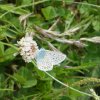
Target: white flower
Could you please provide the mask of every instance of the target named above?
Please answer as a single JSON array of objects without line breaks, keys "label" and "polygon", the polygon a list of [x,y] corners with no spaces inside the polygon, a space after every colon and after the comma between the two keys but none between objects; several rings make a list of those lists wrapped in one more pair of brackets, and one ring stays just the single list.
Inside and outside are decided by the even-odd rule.
[{"label": "white flower", "polygon": [[19,46],[20,52],[20,54],[25,61],[26,62],[31,62],[35,57],[37,53],[38,49],[37,43],[32,39],[32,36],[27,36],[23,37],[22,39],[19,39],[21,40],[17,42]]}]

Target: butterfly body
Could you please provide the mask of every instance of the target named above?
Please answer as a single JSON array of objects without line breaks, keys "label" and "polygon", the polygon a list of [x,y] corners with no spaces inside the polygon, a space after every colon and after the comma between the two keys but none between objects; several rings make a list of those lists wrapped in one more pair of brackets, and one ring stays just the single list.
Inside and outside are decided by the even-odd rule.
[{"label": "butterfly body", "polygon": [[62,53],[57,51],[53,51],[42,49],[40,49],[37,53],[37,55],[35,59],[36,59],[36,61],[38,69],[42,70],[43,71],[48,71],[52,70],[54,65],[58,65],[59,64],[63,61],[65,60],[66,56],[66,55]]},{"label": "butterfly body", "polygon": [[36,60],[43,59],[46,53],[45,49],[41,48],[42,49],[38,50],[36,57]]}]

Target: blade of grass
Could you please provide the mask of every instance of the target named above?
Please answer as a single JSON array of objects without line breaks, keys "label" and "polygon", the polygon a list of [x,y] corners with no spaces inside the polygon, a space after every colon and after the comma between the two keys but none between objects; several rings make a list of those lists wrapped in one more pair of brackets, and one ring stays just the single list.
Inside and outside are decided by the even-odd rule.
[{"label": "blade of grass", "polygon": [[5,15],[13,11],[18,9],[27,7],[35,5],[46,2],[47,1],[49,0],[43,0],[41,1],[40,1],[28,4],[29,5],[23,5],[16,7],[16,8],[6,12],[0,16],[0,18],[4,17]]}]

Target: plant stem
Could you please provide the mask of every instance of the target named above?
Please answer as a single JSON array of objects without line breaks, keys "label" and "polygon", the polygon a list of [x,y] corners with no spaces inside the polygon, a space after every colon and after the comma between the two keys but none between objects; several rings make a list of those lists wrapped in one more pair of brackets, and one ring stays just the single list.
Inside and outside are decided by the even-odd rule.
[{"label": "plant stem", "polygon": [[78,90],[72,87],[71,87],[57,79],[48,73],[49,72],[44,71],[45,73],[57,82],[63,85],[64,86],[69,88],[70,89],[82,94],[92,97],[92,95]]},{"label": "plant stem", "polygon": [[[53,76],[47,72],[45,70],[44,73],[45,73],[57,82],[64,86],[69,88],[70,89],[79,93],[82,94],[92,97],[92,95],[78,90],[72,87],[71,87],[57,79]],[[33,60],[32,62],[34,66],[37,66],[35,62]]]},{"label": "plant stem", "polygon": [[0,91],[15,91],[11,89],[6,89],[8,88],[5,89],[1,89],[0,87]]},{"label": "plant stem", "polygon": [[11,47],[18,51],[20,49],[15,46],[11,44],[3,42],[0,41],[0,43],[2,43],[3,44]]}]

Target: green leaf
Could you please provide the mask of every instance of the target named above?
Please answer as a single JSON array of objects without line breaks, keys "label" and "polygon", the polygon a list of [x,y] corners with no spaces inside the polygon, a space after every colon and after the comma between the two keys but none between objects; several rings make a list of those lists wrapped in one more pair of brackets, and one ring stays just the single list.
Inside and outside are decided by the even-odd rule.
[{"label": "green leaf", "polygon": [[35,79],[31,80],[27,80],[23,85],[23,88],[29,88],[36,85],[37,84],[37,80]]},{"label": "green leaf", "polygon": [[98,77],[99,79],[100,73],[100,67],[98,66],[96,67],[94,67],[92,74],[91,72],[92,76],[93,77]]},{"label": "green leaf", "polygon": [[17,9],[11,12],[22,15],[30,13],[28,10],[21,9]]},{"label": "green leaf", "polygon": [[0,7],[3,11],[4,10],[17,14],[26,14],[30,11],[24,10],[20,8],[19,9],[14,6],[15,5],[8,4],[6,5],[0,5]]},{"label": "green leaf", "polygon": [[1,42],[0,44],[0,62],[4,61],[4,57],[3,59],[4,53],[4,46]]},{"label": "green leaf", "polygon": [[45,73],[44,72],[40,70],[35,67],[34,68],[38,75],[41,79],[45,78]]},{"label": "green leaf", "polygon": [[0,56],[3,56],[4,54],[4,46],[1,42],[0,44]]},{"label": "green leaf", "polygon": [[22,3],[23,5],[32,3],[32,0],[22,0]]},{"label": "green leaf", "polygon": [[65,96],[60,96],[60,99],[58,100],[73,100],[69,97]]},{"label": "green leaf", "polygon": [[23,77],[27,80],[33,79],[32,74],[32,72],[26,68],[25,67],[21,67],[18,72],[19,75]]},{"label": "green leaf", "polygon": [[73,0],[64,0],[64,2],[66,2],[67,4],[71,4],[75,1]]},{"label": "green leaf", "polygon": [[[91,6],[82,5],[78,5],[81,7],[79,9],[81,14],[83,14],[85,16],[89,16],[89,15],[91,11]],[[86,2],[85,1],[85,3],[86,3]]]},{"label": "green leaf", "polygon": [[5,39],[6,35],[5,34],[7,30],[9,27],[9,25],[8,24],[0,26],[0,40],[1,40]]},{"label": "green leaf", "polygon": [[14,77],[18,83],[19,82],[20,84],[24,84],[26,81],[26,79],[22,76],[16,73],[15,72]]},{"label": "green leaf", "polygon": [[52,81],[39,81],[37,85],[37,88],[43,92],[46,91],[50,91],[52,86]]},{"label": "green leaf", "polygon": [[[5,88],[5,84],[4,83],[5,79],[4,74],[0,74],[0,89],[4,89]],[[6,93],[4,91],[0,91],[0,97],[1,97]]]},{"label": "green leaf", "polygon": [[65,11],[64,8],[59,8],[61,7],[57,8],[56,7],[56,11],[59,16],[64,16],[65,15]]},{"label": "green leaf", "polygon": [[37,83],[37,79],[36,81],[35,77],[32,76],[32,72],[28,69],[24,67],[21,67],[18,72],[14,75],[15,77],[16,79],[17,77],[17,81],[20,82],[20,85],[21,83],[23,88],[28,88],[36,85]]},{"label": "green leaf", "polygon": [[0,5],[0,8],[3,10],[9,11],[15,8],[14,6],[10,4],[11,5],[6,4],[8,5]]},{"label": "green leaf", "polygon": [[99,31],[100,31],[100,18],[99,20],[100,16],[97,16],[92,22],[92,23],[94,30]]},{"label": "green leaf", "polygon": [[54,18],[58,16],[54,7],[50,6],[49,6],[45,8],[42,8],[42,12],[46,20],[49,20]]},{"label": "green leaf", "polygon": [[4,74],[0,74],[0,88],[1,88],[5,85],[1,83],[3,83],[5,79]]},{"label": "green leaf", "polygon": [[13,60],[15,57],[13,54],[17,52],[14,48],[10,47],[12,48],[7,48],[9,49],[5,50],[5,56],[4,54],[5,60]]}]

